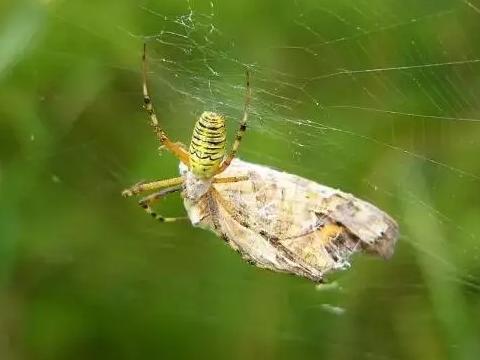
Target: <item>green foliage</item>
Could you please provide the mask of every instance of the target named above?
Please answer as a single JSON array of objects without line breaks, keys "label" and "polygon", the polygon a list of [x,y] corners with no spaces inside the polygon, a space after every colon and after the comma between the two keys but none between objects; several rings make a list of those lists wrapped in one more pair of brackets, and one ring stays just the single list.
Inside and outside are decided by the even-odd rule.
[{"label": "green foliage", "polygon": [[[76,2],[41,0],[0,6],[0,240],[0,359],[135,359],[178,358],[291,359],[475,359],[480,351],[480,228],[479,217],[480,149],[480,2],[437,1],[238,1]],[[162,179],[178,175],[178,162],[168,154],[159,152],[141,105],[141,53],[144,36],[148,42],[152,96],[163,125],[173,139],[188,143],[195,117],[207,109],[226,114],[231,139],[242,112],[244,66],[251,68],[253,96],[251,122],[239,151],[241,158],[288,171],[351,192],[376,204],[397,218],[403,233],[394,256],[388,263],[366,256],[356,257],[350,270],[332,277],[340,287],[321,291],[305,280],[252,268],[212,234],[182,223],[164,224],[152,222],[136,204],[120,197],[121,190],[142,179]],[[161,204],[162,213],[170,217],[184,213],[180,198],[173,196]]]}]

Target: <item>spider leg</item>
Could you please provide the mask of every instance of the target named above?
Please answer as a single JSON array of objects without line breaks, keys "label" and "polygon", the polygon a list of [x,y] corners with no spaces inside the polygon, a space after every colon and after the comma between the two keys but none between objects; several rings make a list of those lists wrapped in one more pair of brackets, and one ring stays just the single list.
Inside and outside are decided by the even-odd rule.
[{"label": "spider leg", "polygon": [[143,91],[144,107],[148,114],[150,118],[150,124],[156,136],[163,146],[171,152],[183,163],[189,167],[189,155],[187,151],[176,143],[172,142],[168,137],[163,129],[160,127],[153,104],[150,97],[147,84],[147,76],[146,53],[146,45],[144,42],[143,54],[142,58],[143,66]]},{"label": "spider leg", "polygon": [[246,70],[246,90],[244,108],[243,116],[241,120],[239,129],[237,131],[234,143],[233,142],[232,148],[230,152],[220,165],[216,173],[217,174],[225,170],[230,164],[235,157],[242,139],[247,127],[248,110],[251,99],[250,76],[249,72],[250,71]]},{"label": "spider leg", "polygon": [[233,183],[241,181],[245,181],[249,179],[249,177],[247,176],[235,176],[233,177],[229,177],[217,178],[219,177],[214,178],[213,183],[218,184]]},{"label": "spider leg", "polygon": [[156,181],[145,183],[138,183],[129,188],[122,191],[122,196],[126,197],[130,197],[144,192],[170,187],[182,184],[185,180],[181,177],[176,177],[178,178],[174,178]]},{"label": "spider leg", "polygon": [[[181,148],[186,151],[187,151],[187,148],[185,144],[179,141],[178,141],[174,143],[176,144],[175,145]],[[160,154],[165,150],[169,151],[169,149],[164,145],[160,145],[158,149]]]},{"label": "spider leg", "polygon": [[160,191],[149,195],[141,199],[138,203],[140,207],[141,207],[149,214],[155,219],[161,222],[171,222],[188,219],[188,217],[164,217],[154,211],[151,207],[152,204],[157,201],[169,194],[182,190],[182,185],[178,185],[164,189]]}]

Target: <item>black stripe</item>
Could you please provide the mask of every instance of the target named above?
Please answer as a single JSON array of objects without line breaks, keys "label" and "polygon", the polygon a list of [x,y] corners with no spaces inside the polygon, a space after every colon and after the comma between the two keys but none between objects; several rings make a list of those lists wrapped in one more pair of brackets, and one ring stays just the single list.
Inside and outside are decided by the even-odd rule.
[{"label": "black stripe", "polygon": [[200,146],[211,149],[219,149],[224,148],[224,141],[217,143],[212,144],[211,142],[207,142],[201,139],[196,136],[195,136],[193,137],[192,138],[192,143],[197,146]]},{"label": "black stripe", "polygon": [[224,141],[225,139],[225,137],[223,136],[210,136],[199,133],[195,131],[194,131],[192,135],[196,135],[198,139],[202,141],[205,139],[205,140],[218,141]]},{"label": "black stripe", "polygon": [[190,158],[190,162],[193,163],[194,163],[200,166],[205,167],[212,167],[214,166],[219,164],[209,163],[202,163],[198,161],[194,158]]},{"label": "black stripe", "polygon": [[223,156],[224,150],[223,148],[205,148],[196,148],[194,145],[193,150],[193,152],[191,148],[190,153],[193,154],[197,153],[202,154],[213,155],[222,154]]},{"label": "black stripe", "polygon": [[212,134],[216,136],[224,135],[225,133],[225,131],[224,130],[220,130],[218,131],[205,129],[200,126],[195,126],[194,129],[194,131],[196,131],[202,134],[208,134],[206,135]]},{"label": "black stripe", "polygon": [[204,130],[200,127],[195,127],[193,131],[203,136],[212,137],[220,137],[225,136],[225,132],[223,131],[216,132],[212,131],[206,131]]},{"label": "black stripe", "polygon": [[223,115],[222,117],[220,114],[209,112],[203,112],[199,118],[200,119],[214,120],[223,119]]},{"label": "black stripe", "polygon": [[[225,143],[225,140],[216,141],[209,139],[205,140],[200,138],[197,136],[193,136],[192,139],[193,142],[195,139],[196,143],[194,143],[198,146],[208,147],[212,145],[214,145],[210,148],[223,148]],[[217,146],[219,147],[214,147]]]},{"label": "black stripe", "polygon": [[198,125],[201,127],[211,131],[216,131],[225,127],[224,124],[220,124],[219,126],[212,126],[215,124],[209,123],[204,123],[204,121],[200,120],[197,122],[197,126]]},{"label": "black stripe", "polygon": [[225,131],[225,127],[224,124],[220,124],[219,126],[214,126],[211,124],[206,124],[200,121],[198,121],[195,125],[195,127],[199,127],[205,130],[206,131]]},{"label": "black stripe", "polygon": [[190,152],[190,154],[192,157],[196,157],[198,159],[203,160],[210,159],[211,161],[215,161],[222,158],[224,156],[223,152],[207,153],[200,150],[198,150],[194,152]]},{"label": "black stripe", "polygon": [[[215,161],[220,159],[223,158],[224,153],[219,154],[218,152],[216,153],[209,154],[204,152],[197,151],[194,153],[189,153],[197,158],[203,160],[210,159],[211,161]],[[220,155],[217,157],[213,155],[215,155]]]},{"label": "black stripe", "polygon": [[218,141],[213,139],[207,138],[203,139],[197,136],[197,134],[193,134],[192,138],[197,140],[198,141],[208,143],[213,145],[217,145],[222,144],[225,142],[225,139],[218,140]]},{"label": "black stripe", "polygon": [[210,145],[212,144],[205,145],[207,144],[201,144],[197,143],[195,139],[192,139],[190,148],[192,148],[196,150],[202,149],[202,150],[204,149],[217,152],[219,151],[223,151],[224,150],[224,146],[223,145],[215,146]]}]

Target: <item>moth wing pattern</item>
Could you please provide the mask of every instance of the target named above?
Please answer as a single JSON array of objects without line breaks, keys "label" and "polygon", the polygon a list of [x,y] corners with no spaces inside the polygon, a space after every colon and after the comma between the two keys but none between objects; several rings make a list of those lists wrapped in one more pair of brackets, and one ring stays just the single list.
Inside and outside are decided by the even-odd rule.
[{"label": "moth wing pattern", "polygon": [[349,259],[353,253],[363,250],[386,257],[390,256],[393,251],[398,232],[396,223],[387,215],[372,205],[348,194],[297,176],[236,159],[219,177],[246,177],[248,179],[236,182],[213,184],[211,190],[195,203],[185,199],[186,209],[193,224],[212,230],[224,239],[233,248],[240,252],[245,259],[260,267],[296,274],[320,282],[326,273],[349,267]]}]

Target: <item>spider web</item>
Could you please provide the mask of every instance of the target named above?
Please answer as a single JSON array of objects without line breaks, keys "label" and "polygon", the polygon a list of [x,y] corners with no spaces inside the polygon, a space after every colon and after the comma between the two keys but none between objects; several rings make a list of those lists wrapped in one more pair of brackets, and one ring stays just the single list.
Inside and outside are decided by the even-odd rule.
[{"label": "spider web", "polygon": [[[404,294],[415,296],[419,288],[427,290],[452,346],[472,350],[469,336],[474,332],[466,311],[447,312],[469,302],[479,290],[480,229],[478,225],[480,170],[478,158],[480,127],[480,49],[474,45],[479,31],[480,3],[465,1],[446,1],[433,5],[412,3],[404,7],[392,2],[340,2],[332,4],[297,1],[289,8],[289,15],[265,25],[255,14],[245,15],[242,37],[232,29],[240,28],[239,24],[225,24],[225,6],[214,1],[205,6],[188,1],[178,13],[166,14],[158,7],[140,7],[152,32],[137,34],[124,29],[134,39],[147,41],[149,54],[149,74],[157,109],[161,109],[165,118],[192,119],[165,125],[188,135],[195,119],[204,109],[225,113],[232,133],[243,110],[245,68],[251,72],[254,96],[250,110],[249,129],[240,150],[241,156],[247,160],[283,169],[356,194],[386,209],[399,221],[402,233],[397,252],[396,269],[415,268],[421,279],[391,285]],[[322,309],[343,315],[345,308],[323,303]],[[353,293],[356,286],[342,284],[343,289]],[[268,153],[257,144],[268,143]],[[363,353],[364,357],[375,358],[374,354]],[[375,287],[362,284],[375,293]]]},{"label": "spider web", "polygon": [[[474,49],[460,53],[448,49],[439,36],[420,40],[422,27],[463,16],[463,12],[479,10],[471,3],[401,20],[390,13],[363,12],[360,7],[347,9],[356,16],[352,20],[329,9],[315,7],[308,16],[297,3],[297,13],[292,22],[313,39],[306,45],[273,45],[268,49],[273,57],[281,55],[286,63],[304,55],[313,65],[299,71],[312,73],[301,76],[293,70],[279,69],[270,64],[262,64],[242,57],[235,42],[227,37],[216,24],[215,4],[211,2],[209,12],[197,12],[189,2],[185,14],[174,16],[164,15],[151,8],[143,8],[146,14],[153,17],[161,30],[152,34],[130,35],[146,40],[151,51],[149,60],[151,79],[172,92],[163,91],[156,107],[170,106],[167,118],[173,110],[188,109],[193,122],[200,112],[209,109],[226,114],[230,122],[240,118],[243,110],[244,84],[244,68],[252,71],[254,96],[250,111],[249,131],[273,138],[281,145],[293,150],[293,158],[297,160],[312,152],[321,154],[323,158],[338,158],[336,171],[342,171],[350,167],[345,162],[355,161],[364,162],[365,158],[357,158],[351,147],[342,150],[336,141],[340,138],[353,142],[355,146],[367,146],[392,158],[387,165],[419,167],[435,173],[438,182],[447,178],[458,183],[479,183],[480,175],[473,164],[459,165],[448,160],[448,150],[435,156],[429,154],[431,137],[438,137],[447,145],[452,136],[457,144],[466,132],[475,131],[480,125],[478,92],[475,88],[480,60],[475,57]],[[373,50],[381,51],[382,45],[377,38],[396,31],[409,34],[395,44],[394,52],[404,52],[405,62],[399,65],[389,63],[387,59],[376,59]],[[412,202],[419,204],[435,219],[450,226],[458,221],[420,199],[421,194],[403,188],[401,196]],[[345,34],[331,38],[324,34],[315,20],[316,15],[322,15],[345,26]],[[304,169],[299,161],[288,164],[311,175],[333,171],[322,167]],[[387,189],[370,179],[362,179],[369,186],[395,197],[398,190],[392,188]],[[275,166],[283,163],[275,154],[258,154],[265,162],[273,161]],[[404,123],[408,123],[409,134],[398,134],[395,127]],[[387,132],[374,136],[371,127],[387,128]],[[457,230],[476,238],[476,234],[456,225]],[[374,29],[367,29],[354,21],[375,24]],[[343,47],[356,56],[342,57]],[[464,40],[469,41],[466,29],[459,29]],[[419,42],[434,41],[428,44],[428,54]],[[241,152],[250,154],[246,145]],[[339,99],[338,92],[346,94]],[[431,136],[430,128],[436,130]],[[348,154],[342,159],[342,153]]]},{"label": "spider web", "polygon": [[[348,358],[382,359],[467,358],[479,353],[480,235],[479,211],[480,189],[480,0],[407,1],[364,0],[264,2],[181,1],[152,2],[147,6],[105,4],[98,16],[80,16],[82,7],[46,1],[12,21],[11,31],[4,36],[5,59],[0,61],[1,76],[6,78],[29,44],[37,50],[16,77],[20,83],[3,87],[5,100],[2,112],[16,130],[2,137],[12,159],[19,155],[23,164],[2,162],[1,180],[6,190],[2,205],[2,243],[4,275],[12,283],[6,308],[18,306],[12,329],[34,324],[25,332],[39,344],[18,346],[50,359],[59,348],[72,353],[98,352],[98,338],[128,355],[139,338],[138,352],[151,359],[162,339],[162,351],[199,357],[188,350],[200,348],[222,358],[227,352],[241,358]],[[216,111],[226,115],[229,139],[233,139],[244,105],[246,68],[250,71],[253,96],[249,113],[248,129],[238,152],[241,159],[283,170],[357,195],[391,214],[399,222],[401,235],[393,258],[386,262],[367,256],[355,256],[350,270],[332,276],[330,283],[316,291],[308,281],[250,268],[233,252],[220,246],[212,234],[177,223],[160,225],[145,217],[134,203],[121,200],[118,191],[143,178],[178,176],[177,160],[168,155],[158,158],[145,114],[141,110],[141,46],[145,40],[148,46],[148,72],[151,95],[162,124],[171,138],[188,143],[194,122],[203,110]],[[162,202],[159,210],[170,216],[182,208],[177,197]],[[111,45],[122,55],[107,63],[96,53]],[[42,40],[35,27],[46,24]],[[102,85],[114,83],[107,93],[101,93]],[[1,344],[11,342],[7,330]],[[18,136],[25,148],[15,147]],[[29,85],[32,93],[18,92]],[[14,49],[15,40],[23,45]]]}]

